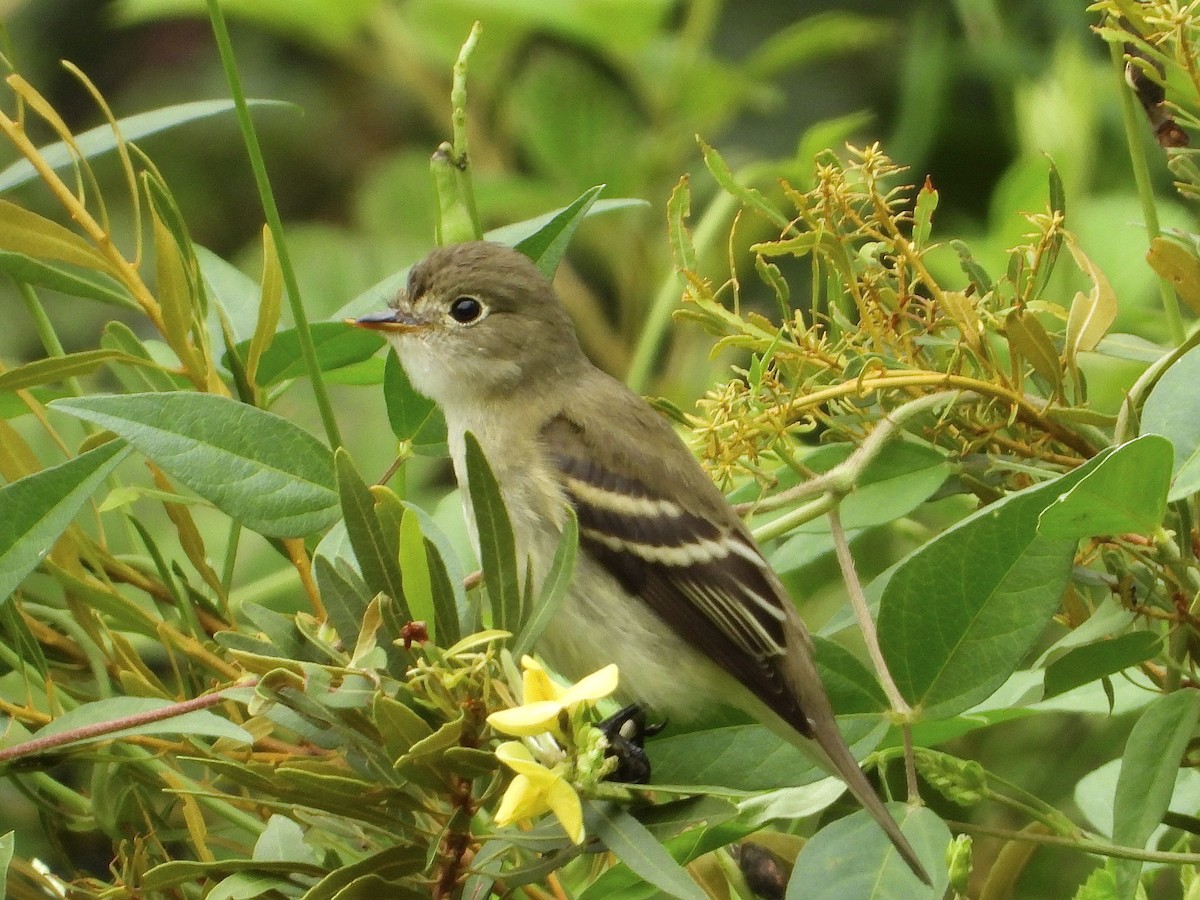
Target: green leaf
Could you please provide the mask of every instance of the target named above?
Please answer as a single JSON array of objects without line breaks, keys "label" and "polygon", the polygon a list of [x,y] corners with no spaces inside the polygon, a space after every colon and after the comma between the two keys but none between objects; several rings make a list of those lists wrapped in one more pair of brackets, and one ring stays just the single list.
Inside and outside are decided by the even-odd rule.
[{"label": "green leaf", "polygon": [[136,735],[155,735],[166,734],[231,739],[247,745],[255,740],[245,729],[205,709],[194,710],[177,715],[95,733],[91,731],[109,724],[119,725],[120,721],[130,717],[141,716],[178,706],[175,702],[155,698],[133,697],[114,697],[86,703],[56,718],[38,731],[34,737],[41,739],[70,732],[79,729],[84,730],[77,739],[55,748],[72,747],[103,740],[110,740]]},{"label": "green leaf", "polygon": [[405,508],[401,517],[399,529],[399,557],[404,595],[409,605],[412,620],[425,622],[431,641],[438,643],[437,619],[433,600],[432,581],[425,541],[417,514],[411,509]]},{"label": "green leaf", "polygon": [[680,177],[669,198],[667,210],[669,243],[672,249],[675,267],[692,273],[698,269],[698,256],[691,236],[687,229],[687,221],[690,215],[691,195],[689,178],[686,174]]},{"label": "green leaf", "polygon": [[81,236],[59,224],[6,200],[0,200],[0,250],[27,255],[39,259],[49,259],[72,264],[103,273],[108,273],[112,270],[109,261]]},{"label": "green leaf", "polygon": [[0,602],[7,599],[29,573],[36,567],[90,496],[129,451],[121,442],[114,441],[101,446],[63,464],[46,469],[0,487],[0,507],[5,513],[0,518]]},{"label": "green leaf", "polygon": [[58,400],[51,407],[92,422],[120,435],[174,478],[247,527],[262,534],[277,537],[303,536],[326,528],[338,517],[331,452],[309,433],[281,417],[221,396],[179,392],[99,396]]},{"label": "green leaf", "polygon": [[911,808],[899,802],[888,805],[934,882],[933,888],[922,884],[908,868],[884,833],[864,809],[825,826],[806,842],[798,857],[788,884],[786,900],[845,900],[863,898],[874,900],[932,900],[945,894],[949,880],[943,856],[952,837],[944,822],[928,807]]},{"label": "green leaf", "polygon": [[111,321],[105,327],[100,342],[102,348],[120,351],[140,361],[130,369],[125,369],[120,362],[114,360],[114,372],[130,392],[149,390],[160,392],[179,390],[185,388],[186,380],[161,368],[148,349],[127,325],[118,321]]},{"label": "green leaf", "polygon": [[386,534],[375,510],[374,498],[344,448],[339,448],[335,455],[337,486],[347,534],[365,582],[372,592],[385,594],[398,604],[402,616],[411,620],[406,604],[398,558],[399,546],[399,534]]},{"label": "green leaf", "polygon": [[492,612],[492,627],[512,632],[520,623],[521,591],[513,530],[498,483],[476,437],[469,432],[465,435],[466,449],[465,453],[469,494],[478,533],[481,565]]},{"label": "green leaf", "polygon": [[1172,445],[1159,435],[1145,435],[1114,448],[1108,448],[1077,471],[1083,476],[1072,488],[1059,496],[1040,516],[1038,531],[1048,538],[1080,539],[1093,536],[1125,533],[1152,534],[1160,527],[1165,513],[1172,466]]},{"label": "green leaf", "polygon": [[1197,402],[1195,387],[1200,381],[1200,347],[1196,347],[1184,354],[1164,372],[1147,397],[1142,412],[1140,434],[1158,434],[1169,439],[1174,449],[1174,460],[1172,470],[1172,485],[1167,497],[1170,503],[1200,491],[1200,406]]},{"label": "green leaf", "polygon": [[968,245],[959,240],[951,240],[948,245],[955,250],[958,255],[960,266],[970,281],[978,296],[983,296],[992,291],[993,285],[991,278],[978,262],[974,258]]},{"label": "green leaf", "polygon": [[1063,377],[1058,354],[1048,334],[1038,318],[1022,309],[1013,309],[1006,317],[1004,330],[1012,353],[1028,361],[1036,373],[1047,381],[1056,395],[1062,395]]},{"label": "green leaf", "polygon": [[591,188],[551,219],[543,228],[516,244],[515,248],[533,261],[539,270],[548,280],[552,279],[573,235],[585,218],[605,186],[601,184]]},{"label": "green leaf", "polygon": [[1145,259],[1159,276],[1170,282],[1178,295],[1194,313],[1200,313],[1200,261],[1193,252],[1174,240],[1164,237],[1156,237],[1151,240]]},{"label": "green leaf", "polygon": [[621,808],[613,805],[588,803],[589,814],[586,820],[589,832],[600,839],[616,857],[642,879],[670,896],[684,900],[706,900],[707,895],[691,877],[643,825]]},{"label": "green leaf", "polygon": [[[1200,709],[1200,691],[1184,689],[1161,697],[1148,706],[1132,729],[1126,745],[1113,803],[1113,841],[1120,845],[1142,849],[1167,810],[1179,771],[1183,754],[1195,729]],[[1133,898],[1142,865],[1140,860],[1119,860],[1115,863],[1119,897]]]},{"label": "green leaf", "polygon": [[937,207],[939,196],[928,175],[917,196],[913,216],[912,240],[915,249],[919,251],[927,245],[932,229],[932,216]]},{"label": "green leaf", "polygon": [[22,253],[0,252],[0,271],[10,275],[14,280],[54,290],[72,296],[99,301],[106,304],[140,312],[140,307],[117,282],[108,275],[72,272],[33,258]]},{"label": "green leaf", "polygon": [[[234,110],[232,100],[208,100],[183,103],[117,119],[121,140],[128,142],[187,123]],[[110,124],[104,124],[75,135],[71,147],[60,141],[40,147],[38,153],[51,169],[60,169],[73,165],[78,157],[93,159],[117,148],[117,136]],[[22,159],[0,171],[0,193],[39,178],[37,171],[28,160]],[[253,107],[269,107],[298,109],[295,105],[276,100],[251,99],[246,102]]]},{"label": "green leaf", "polygon": [[162,370],[158,364],[113,349],[97,349],[61,356],[45,358],[0,373],[0,391],[13,391],[63,381],[70,378],[91,373],[106,362],[119,362]]},{"label": "green leaf", "polygon": [[568,513],[550,570],[542,584],[531,615],[518,632],[512,644],[512,655],[518,659],[524,654],[530,652],[561,604],[572,581],[578,546],[578,522],[573,510],[568,508]]},{"label": "green leaf", "polygon": [[263,354],[271,345],[276,335],[284,287],[279,257],[269,228],[264,228],[262,233],[263,247],[263,267],[259,305],[255,328],[244,355],[238,355],[245,360],[246,379],[257,384],[257,374]]},{"label": "green leaf", "polygon": [[408,378],[394,351],[388,350],[384,371],[384,395],[388,418],[393,433],[399,441],[412,441],[414,451],[428,455],[443,455],[448,452],[445,420],[435,403],[415,390]]},{"label": "green leaf", "polygon": [[15,833],[11,830],[0,837],[0,900],[6,900],[7,893],[6,886],[8,882],[7,875],[14,854],[15,844]]},{"label": "green leaf", "polygon": [[1056,610],[1069,577],[1076,541],[1039,536],[1037,528],[1040,512],[1081,478],[1075,472],[1040,486],[1012,494],[976,512],[916,550],[895,568],[883,591],[878,618],[880,646],[902,695],[930,718],[950,717],[982,701],[1004,682],[1029,651]]},{"label": "green leaf", "polygon": [[1155,657],[1162,649],[1162,638],[1150,631],[1135,631],[1112,639],[1095,642],[1073,649],[1049,665],[1046,670],[1044,684],[1044,699],[1059,695],[1094,680],[1111,675]]},{"label": "green leaf", "polygon": [[305,844],[303,830],[297,823],[283,815],[273,814],[268,820],[266,825],[255,844],[252,856],[254,860],[262,862],[290,862],[313,863],[317,862],[314,849]]},{"label": "green leaf", "polygon": [[1070,307],[1065,337],[1065,352],[1068,360],[1073,362],[1079,353],[1093,350],[1114,322],[1118,312],[1118,303],[1116,295],[1106,276],[1083,252],[1075,241],[1071,240],[1066,243],[1079,268],[1092,283],[1092,290],[1085,294],[1078,291]]},{"label": "green leaf", "polygon": [[[363,329],[349,327],[340,322],[313,323],[309,328],[320,370],[324,372],[338,369],[369,359],[387,342],[376,333]],[[297,329],[292,328],[276,333],[267,348],[263,351],[254,379],[259,386],[269,386],[284,381],[307,376],[308,372],[303,359]],[[235,349],[241,358],[247,358],[251,341],[239,342]]]},{"label": "green leaf", "polygon": [[791,230],[791,223],[787,216],[774,207],[759,190],[742,185],[737,180],[725,161],[715,149],[703,141],[698,139],[702,155],[706,166],[718,184],[743,205],[758,212],[772,224],[782,229]]}]

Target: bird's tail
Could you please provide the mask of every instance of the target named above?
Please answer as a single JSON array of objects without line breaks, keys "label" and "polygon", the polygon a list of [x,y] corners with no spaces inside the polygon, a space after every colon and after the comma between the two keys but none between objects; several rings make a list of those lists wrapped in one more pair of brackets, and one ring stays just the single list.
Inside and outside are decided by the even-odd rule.
[{"label": "bird's tail", "polygon": [[790,723],[794,729],[810,738],[805,749],[812,753],[814,741],[821,753],[811,755],[824,757],[820,762],[844,781],[850,792],[864,809],[875,819],[914,874],[926,885],[931,885],[931,879],[915,851],[860,768],[837,726],[829,701],[810,652],[800,653],[794,647],[788,658],[792,668],[793,687],[797,691],[806,720],[802,723]]}]

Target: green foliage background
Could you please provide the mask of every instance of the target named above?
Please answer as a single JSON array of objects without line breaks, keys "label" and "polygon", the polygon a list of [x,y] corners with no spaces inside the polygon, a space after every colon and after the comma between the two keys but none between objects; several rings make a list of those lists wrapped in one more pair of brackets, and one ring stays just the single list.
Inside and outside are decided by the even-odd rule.
[{"label": "green foliage background", "polygon": [[[470,633],[504,626],[525,645],[555,585],[523,598],[501,511],[488,520],[483,589],[461,586],[473,566],[436,421],[371,335],[346,330],[340,318],[378,308],[433,241],[496,228],[553,272],[592,357],[674,414],[713,474],[741,504],[819,637],[820,663],[849,731],[902,794],[903,724],[910,724],[929,813],[916,824],[939,862],[947,823],[975,841],[955,859],[953,891],[968,897],[1194,897],[1195,785],[1186,764],[1195,723],[1196,467],[1194,314],[1200,293],[1193,204],[1200,181],[1189,151],[1164,152],[1121,80],[1119,13],[1185,130],[1200,108],[1194,11],[1177,3],[996,3],[794,4],[313,0],[227,5],[239,73],[251,106],[285,241],[269,236],[237,119],[228,109],[159,131],[61,174],[65,195],[17,168],[0,171],[4,330],[0,335],[0,595],[0,701],[8,721],[4,815],[12,897],[44,897],[53,881],[30,862],[41,858],[81,896],[429,896],[462,838],[479,853],[466,885],[483,891],[503,865],[506,887],[540,897],[549,871],[572,896],[647,896],[645,887],[730,897],[747,887],[722,847],[771,822],[770,846],[789,862],[814,828],[788,896],[810,889],[827,861],[880,877],[888,896],[915,896],[904,872],[848,829],[847,806],[801,822],[789,792],[805,767],[759,730],[731,720],[697,733],[668,732],[651,747],[657,782],[699,791],[635,814],[590,808],[588,825],[622,861],[604,874],[545,821],[527,835],[487,827],[504,783],[482,715],[520,699],[508,644]],[[51,108],[75,134],[105,122],[95,99],[58,58],[76,63],[130,131],[134,114],[231,94],[202,3],[147,0],[95,4],[39,0],[8,14],[9,118],[22,106],[32,146],[57,140]],[[848,613],[827,512],[835,507],[873,604],[883,653],[913,716],[889,715]],[[474,20],[483,31],[470,59],[464,122],[451,129],[451,70]],[[429,156],[453,135],[452,153],[470,146],[470,181]],[[403,647],[408,619],[430,622],[432,644]],[[120,732],[111,743],[75,730],[103,723]]]}]

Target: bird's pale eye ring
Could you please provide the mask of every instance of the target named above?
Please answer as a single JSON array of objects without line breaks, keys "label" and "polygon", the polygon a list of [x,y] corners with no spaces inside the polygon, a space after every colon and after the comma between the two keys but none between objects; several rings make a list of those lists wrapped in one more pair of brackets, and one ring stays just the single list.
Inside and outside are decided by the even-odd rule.
[{"label": "bird's pale eye ring", "polygon": [[460,324],[468,324],[480,318],[484,310],[483,304],[475,297],[468,295],[458,297],[452,301],[449,307],[449,316]]}]

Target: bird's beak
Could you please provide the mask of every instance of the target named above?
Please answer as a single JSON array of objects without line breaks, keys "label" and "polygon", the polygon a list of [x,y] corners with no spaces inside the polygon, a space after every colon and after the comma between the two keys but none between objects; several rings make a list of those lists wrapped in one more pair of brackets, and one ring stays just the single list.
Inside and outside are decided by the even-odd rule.
[{"label": "bird's beak", "polygon": [[346,323],[358,327],[380,331],[398,333],[411,333],[423,330],[427,327],[429,323],[397,309],[386,309],[381,311],[367,314],[356,319],[345,319]]}]

